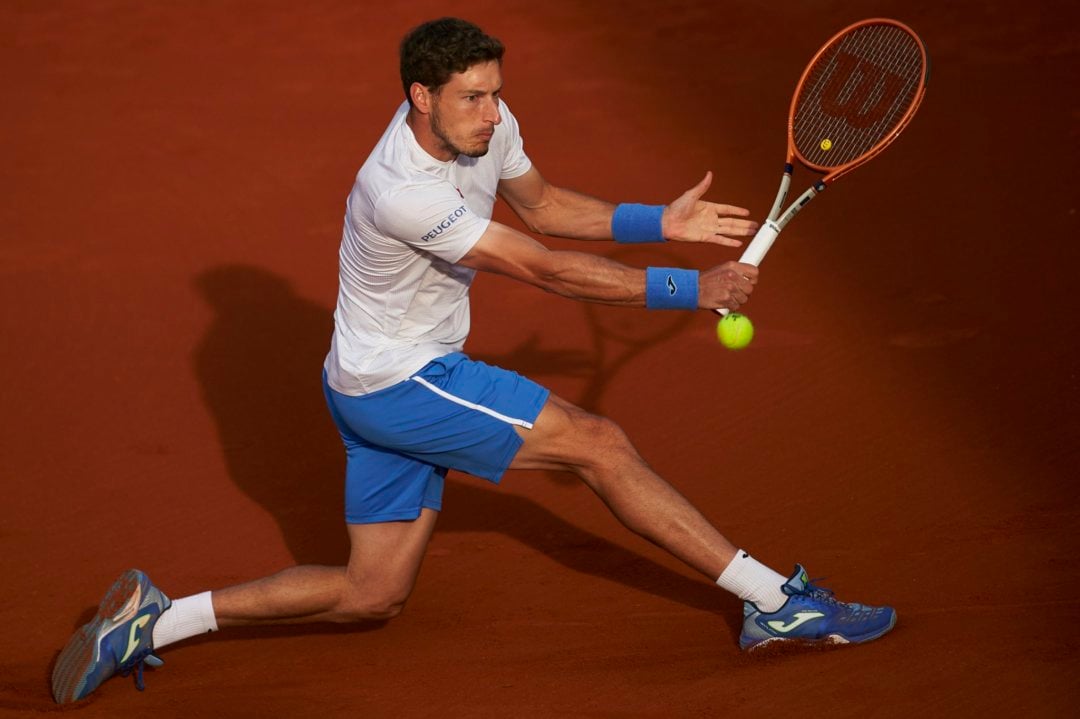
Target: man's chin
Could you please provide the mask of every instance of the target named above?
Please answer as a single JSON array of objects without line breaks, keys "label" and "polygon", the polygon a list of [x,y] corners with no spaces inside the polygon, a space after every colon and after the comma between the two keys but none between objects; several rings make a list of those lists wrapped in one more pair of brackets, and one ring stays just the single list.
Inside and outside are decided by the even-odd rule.
[{"label": "man's chin", "polygon": [[465,156],[473,158],[478,158],[487,154],[489,150],[489,143],[486,142],[481,144],[473,146],[461,152]]}]

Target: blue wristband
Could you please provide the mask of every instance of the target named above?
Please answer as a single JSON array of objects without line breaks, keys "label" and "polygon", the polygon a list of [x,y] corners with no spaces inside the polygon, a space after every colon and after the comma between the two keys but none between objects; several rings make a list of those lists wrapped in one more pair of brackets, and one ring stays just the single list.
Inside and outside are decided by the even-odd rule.
[{"label": "blue wristband", "polygon": [[649,267],[646,271],[646,307],[650,309],[698,309],[698,271],[676,268]]},{"label": "blue wristband", "polygon": [[664,242],[662,226],[663,205],[649,205],[624,203],[617,206],[613,215],[611,226],[613,239],[619,243],[639,243]]}]

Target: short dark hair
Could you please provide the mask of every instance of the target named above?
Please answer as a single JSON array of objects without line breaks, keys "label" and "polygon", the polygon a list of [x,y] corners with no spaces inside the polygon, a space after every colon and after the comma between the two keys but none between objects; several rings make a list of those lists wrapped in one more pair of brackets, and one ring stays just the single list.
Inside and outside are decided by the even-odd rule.
[{"label": "short dark hair", "polygon": [[504,53],[504,45],[497,39],[487,35],[476,25],[458,18],[446,17],[421,24],[406,35],[400,46],[400,73],[405,95],[411,106],[410,88],[415,81],[435,91],[448,82],[451,74],[464,72],[473,65],[494,60],[500,62]]}]

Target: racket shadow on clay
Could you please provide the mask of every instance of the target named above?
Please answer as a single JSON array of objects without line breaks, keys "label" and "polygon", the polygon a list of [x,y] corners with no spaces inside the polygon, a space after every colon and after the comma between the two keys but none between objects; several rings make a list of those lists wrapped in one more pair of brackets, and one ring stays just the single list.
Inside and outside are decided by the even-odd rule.
[{"label": "racket shadow on clay", "polygon": [[[622,370],[636,358],[669,340],[687,328],[694,321],[694,312],[649,311],[639,308],[577,302],[589,332],[589,343],[587,347],[562,349],[545,347],[544,339],[538,332],[506,353],[470,353],[471,358],[517,372],[542,383],[545,375],[584,380],[584,388],[577,396],[569,395],[564,398],[588,411],[601,414],[602,401],[610,386]],[[610,259],[635,267],[644,267],[648,264],[674,266],[685,263],[673,253],[662,249],[648,249],[636,247],[619,247],[605,255]],[[551,298],[550,302],[568,302]]]},{"label": "racket shadow on clay", "polygon": [[[630,363],[650,350],[662,345],[688,328],[695,318],[695,313],[678,311],[650,311],[639,308],[588,303],[583,305],[592,343],[592,376],[581,396],[575,400],[582,408],[595,413],[601,413],[603,398],[614,381]],[[649,265],[662,266],[680,266],[686,263],[676,255],[664,249],[624,246],[607,253],[608,258],[630,266],[643,268]]]}]

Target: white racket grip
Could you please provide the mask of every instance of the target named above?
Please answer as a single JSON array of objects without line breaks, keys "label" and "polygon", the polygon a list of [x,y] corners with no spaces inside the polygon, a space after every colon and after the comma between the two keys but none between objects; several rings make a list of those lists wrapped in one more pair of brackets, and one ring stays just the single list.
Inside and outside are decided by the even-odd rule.
[{"label": "white racket grip", "polygon": [[[780,226],[772,220],[767,221],[761,226],[753,239],[744,251],[739,261],[743,263],[758,266],[768,252],[781,230]],[[726,307],[714,310],[723,317],[730,313]]]},{"label": "white racket grip", "polygon": [[758,266],[770,249],[781,230],[780,226],[771,220],[767,220],[760,228],[753,239],[744,251],[740,259],[742,263]]}]

